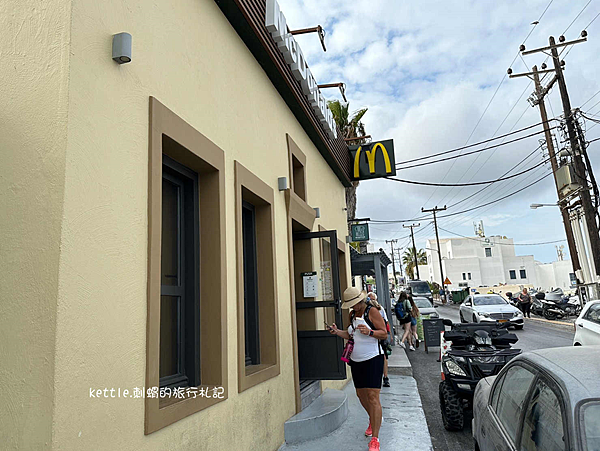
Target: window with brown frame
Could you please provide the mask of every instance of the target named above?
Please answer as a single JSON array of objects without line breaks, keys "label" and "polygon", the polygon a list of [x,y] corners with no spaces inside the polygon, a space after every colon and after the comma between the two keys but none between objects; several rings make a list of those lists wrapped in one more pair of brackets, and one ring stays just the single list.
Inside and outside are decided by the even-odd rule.
[{"label": "window with brown frame", "polygon": [[[149,160],[147,324],[146,355],[145,434],[149,434],[183,418],[227,399],[228,393],[227,372],[226,296],[224,169],[224,154],[222,150],[158,101],[150,97],[150,129]],[[197,396],[201,390],[211,396]]]},{"label": "window with brown frame", "polygon": [[276,376],[280,373],[278,322],[276,298],[276,274],[273,206],[274,198],[273,189],[236,161],[235,166],[236,190],[236,228],[238,279],[238,379],[240,392]]}]

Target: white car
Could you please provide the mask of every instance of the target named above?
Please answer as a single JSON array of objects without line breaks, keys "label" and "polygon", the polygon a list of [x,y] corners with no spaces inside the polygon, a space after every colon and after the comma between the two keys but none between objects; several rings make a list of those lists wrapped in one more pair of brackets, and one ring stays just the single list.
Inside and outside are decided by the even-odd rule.
[{"label": "white car", "polygon": [[476,323],[484,321],[494,321],[503,322],[510,321],[515,324],[515,329],[523,329],[524,323],[523,315],[521,311],[507,302],[502,296],[495,294],[475,294],[467,297],[461,305],[459,309],[460,322],[471,322]]},{"label": "white car", "polygon": [[413,299],[421,315],[426,316],[428,315],[431,318],[439,318],[439,315],[436,310],[437,306],[432,305],[428,298],[424,297],[414,297]]},{"label": "white car", "polygon": [[600,300],[598,301],[589,301],[584,307],[581,313],[575,322],[575,334],[573,344],[574,346],[589,345],[600,345]]}]

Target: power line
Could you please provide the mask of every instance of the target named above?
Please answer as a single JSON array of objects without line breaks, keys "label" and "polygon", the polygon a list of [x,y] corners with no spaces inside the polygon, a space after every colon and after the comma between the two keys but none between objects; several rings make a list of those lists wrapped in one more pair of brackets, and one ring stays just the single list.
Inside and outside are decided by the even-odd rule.
[{"label": "power line", "polygon": [[473,186],[483,185],[488,184],[492,184],[501,181],[507,180],[522,175],[535,169],[550,160],[545,160],[540,163],[536,165],[518,173],[505,177],[500,178],[493,180],[477,182],[465,183],[450,184],[427,182],[415,181],[390,177],[385,180],[389,180],[408,184],[412,184],[426,186],[458,187]]},{"label": "power line", "polygon": [[[554,244],[566,241],[566,239],[559,240],[551,241],[536,243],[494,243],[498,245],[511,246],[532,246],[543,245]],[[438,226],[439,229],[451,234],[464,238],[482,243],[486,243],[486,241],[470,237],[465,236],[448,230]]]},{"label": "power line", "polygon": [[[538,183],[554,173],[551,170],[549,173],[543,176],[525,187],[521,188],[493,201],[480,205],[461,211],[440,216],[440,218],[450,217],[458,215],[481,208],[488,206],[506,199],[522,192]],[[371,219],[370,222],[379,223],[396,223],[409,222],[426,219],[430,217],[423,217],[419,218],[414,218],[407,220],[377,220]]]},{"label": "power line", "polygon": [[[402,170],[447,161],[453,159],[467,156],[503,146],[544,133],[544,129],[522,137],[516,138],[509,141],[504,141],[498,144],[480,149],[445,158],[432,161],[404,167],[398,167],[399,166],[410,162],[426,160],[433,157],[450,153],[457,151],[458,149],[443,152],[425,157],[423,157],[398,163],[396,165],[398,170]],[[541,124],[542,123],[527,127],[527,129]],[[558,127],[553,127],[550,129],[555,129]],[[499,137],[491,139],[499,139]],[[552,119],[547,122],[549,122],[555,119]],[[518,133],[518,131],[511,133]],[[509,134],[503,136],[508,136]]]},{"label": "power line", "polygon": [[[468,138],[464,145],[466,145],[471,138],[478,127],[489,108],[491,104],[496,96],[500,88],[506,79],[507,74],[505,72],[502,78],[492,97],[488,103]],[[542,19],[553,2],[555,0],[550,0],[550,1],[542,13],[537,21],[531,29],[523,41],[522,44],[526,42]],[[451,172],[453,168],[456,161],[453,161],[446,173],[442,179],[442,183]],[[509,67],[512,66],[521,53],[518,51],[514,58]],[[437,191],[437,187],[429,197],[425,203],[428,203]]]}]

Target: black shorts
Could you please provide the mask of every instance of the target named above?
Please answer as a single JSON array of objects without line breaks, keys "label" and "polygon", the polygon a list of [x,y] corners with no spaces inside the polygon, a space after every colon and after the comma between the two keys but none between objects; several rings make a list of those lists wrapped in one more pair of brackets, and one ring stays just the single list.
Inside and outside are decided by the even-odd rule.
[{"label": "black shorts", "polygon": [[404,324],[412,322],[411,321],[411,316],[409,315],[405,315],[404,318],[399,319],[400,324]]},{"label": "black shorts", "polygon": [[351,361],[351,371],[354,385],[356,389],[363,388],[381,389],[384,361],[384,356],[381,354],[363,362],[357,362]]}]

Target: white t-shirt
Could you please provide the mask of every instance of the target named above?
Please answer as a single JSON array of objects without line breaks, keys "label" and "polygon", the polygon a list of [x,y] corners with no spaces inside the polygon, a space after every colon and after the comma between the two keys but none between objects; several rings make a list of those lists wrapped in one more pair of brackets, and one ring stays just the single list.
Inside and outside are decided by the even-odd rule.
[{"label": "white t-shirt", "polygon": [[348,333],[354,337],[354,347],[350,359],[355,362],[363,362],[379,355],[380,354],[380,350],[377,338],[362,334],[358,329],[358,325],[363,324],[370,330],[372,330],[362,317],[358,317],[353,320],[354,332],[352,325],[348,327]]},{"label": "white t-shirt", "polygon": [[386,322],[388,322],[387,315],[384,307],[382,306],[381,310],[377,310],[381,315]]}]

